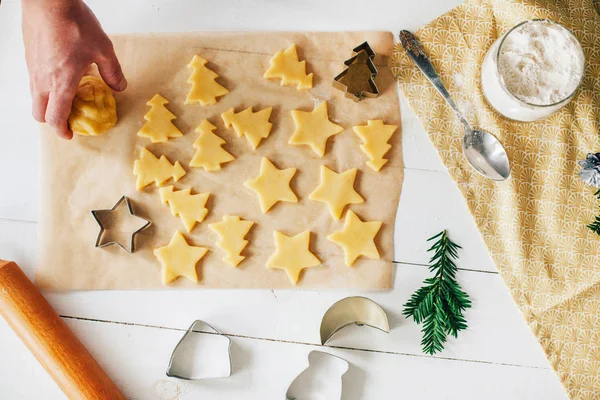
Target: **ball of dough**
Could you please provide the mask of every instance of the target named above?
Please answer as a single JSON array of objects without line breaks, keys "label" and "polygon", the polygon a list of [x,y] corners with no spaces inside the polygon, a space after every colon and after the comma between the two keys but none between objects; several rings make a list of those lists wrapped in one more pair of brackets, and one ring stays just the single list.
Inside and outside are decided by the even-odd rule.
[{"label": "ball of dough", "polygon": [[86,136],[95,136],[103,134],[115,125],[117,121],[116,102],[111,90],[102,79],[92,76],[84,76],[80,81],[72,106],[69,122],[71,130],[75,133]]}]

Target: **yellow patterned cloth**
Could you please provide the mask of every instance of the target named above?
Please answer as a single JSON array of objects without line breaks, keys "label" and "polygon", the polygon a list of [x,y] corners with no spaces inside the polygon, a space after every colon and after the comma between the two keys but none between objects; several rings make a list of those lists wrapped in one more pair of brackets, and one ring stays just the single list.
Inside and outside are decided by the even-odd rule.
[{"label": "yellow patterned cloth", "polygon": [[[471,169],[461,152],[463,128],[450,108],[407,56],[400,45],[394,50],[393,71],[404,93],[429,134],[451,176],[455,180],[463,195],[502,277],[572,399],[600,399],[600,238],[586,227],[598,210],[593,189],[579,181],[577,160],[585,158],[586,153],[600,151],[600,19],[593,0],[471,0],[435,20],[416,33],[447,87],[472,124],[492,132],[506,148],[511,164],[511,179],[498,183],[486,179]],[[509,121],[493,111],[484,99],[480,84],[481,64],[488,49],[497,38],[517,23],[534,18],[546,18],[559,23],[572,31],[582,44],[587,60],[584,82],[572,102],[558,113],[542,121],[527,123]]]}]

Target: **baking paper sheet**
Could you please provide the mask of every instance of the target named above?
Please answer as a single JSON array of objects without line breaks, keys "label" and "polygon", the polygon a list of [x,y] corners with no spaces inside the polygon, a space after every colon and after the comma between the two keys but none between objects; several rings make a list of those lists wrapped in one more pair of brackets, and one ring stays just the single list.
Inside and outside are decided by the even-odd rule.
[{"label": "baking paper sheet", "polygon": [[[293,288],[284,271],[265,268],[265,263],[275,250],[273,229],[292,236],[309,229],[312,233],[311,249],[324,264],[304,271],[296,288],[332,288],[387,289],[392,286],[393,235],[394,223],[403,177],[400,118],[397,90],[387,63],[393,44],[392,33],[201,33],[124,35],[111,37],[129,83],[127,91],[117,94],[119,121],[114,129],[100,137],[76,137],[71,141],[60,140],[44,125],[41,132],[40,211],[36,284],[44,289],[131,289],[162,288],[159,263],[153,254],[153,249],[167,244],[176,230],[181,230],[190,244],[207,247],[211,250],[198,264],[199,285],[180,278],[169,288]],[[359,259],[351,269],[344,264],[342,249],[326,239],[328,234],[341,228],[344,220],[333,221],[325,204],[308,200],[308,196],[318,184],[321,164],[339,172],[354,167],[360,168],[355,186],[367,202],[350,207],[364,220],[382,220],[383,225],[376,239],[382,260]],[[176,189],[191,187],[195,193],[210,192],[208,217],[188,235],[179,217],[172,216],[168,206],[162,204],[155,184],[136,192],[133,165],[144,145],[157,156],[166,155],[171,162],[180,161],[188,174],[175,184]],[[122,195],[130,196],[135,213],[152,221],[152,226],[137,236],[135,253],[130,255],[116,246],[95,249],[94,244],[99,229],[89,211],[112,207]],[[343,61],[352,55],[352,49],[366,39],[379,55],[375,60],[380,72],[376,81],[382,94],[377,98],[355,103],[331,86],[332,80],[344,68]],[[344,127],[344,131],[329,140],[325,158],[318,158],[309,147],[287,145],[295,126],[289,112],[294,109],[310,111],[323,100],[328,100],[330,119]],[[292,187],[300,199],[297,204],[279,203],[266,215],[262,213],[255,193],[244,186],[242,182],[257,176],[262,156],[269,158],[279,168],[298,168]],[[225,129],[220,114],[233,106],[238,112],[252,105],[255,111],[273,106],[271,136],[254,151],[243,137],[239,139],[233,130]],[[210,61],[207,66],[222,76],[218,81],[231,91],[213,106],[183,105],[190,87],[186,82],[191,71],[186,67],[195,53]],[[314,72],[314,89],[300,92],[293,86],[280,86],[279,80],[267,80],[262,77],[272,56],[292,44],[297,43],[300,59],[307,59],[307,72]],[[217,126],[216,133],[228,142],[224,148],[237,158],[218,172],[209,172],[187,166],[196,151],[192,146],[199,134],[194,131],[204,118]],[[365,165],[367,158],[359,149],[360,141],[352,130],[352,126],[365,124],[370,119],[380,119],[399,127],[390,141],[389,161],[378,174]],[[219,237],[207,226],[228,214],[256,222],[247,238],[250,242],[242,254],[247,257],[236,269],[223,261],[224,253],[215,245]],[[168,108],[178,117],[174,122],[185,135],[164,144],[154,144],[136,135],[149,108],[145,103],[158,92],[169,100]]]}]

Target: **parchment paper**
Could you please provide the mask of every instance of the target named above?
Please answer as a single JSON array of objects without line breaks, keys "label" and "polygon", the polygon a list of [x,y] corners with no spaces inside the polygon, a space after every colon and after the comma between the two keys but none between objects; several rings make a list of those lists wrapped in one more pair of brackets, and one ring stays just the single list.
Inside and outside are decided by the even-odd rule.
[{"label": "parchment paper", "polygon": [[[180,278],[168,288],[292,288],[285,271],[267,269],[264,264],[274,251],[273,229],[292,236],[308,229],[312,232],[311,249],[322,262],[321,266],[304,270],[297,288],[335,288],[388,289],[392,286],[393,229],[403,176],[399,106],[396,87],[387,63],[393,44],[392,33],[275,33],[202,33],[125,35],[112,37],[129,84],[127,91],[116,95],[119,121],[114,129],[100,137],[75,137],[71,142],[58,139],[46,125],[42,127],[39,237],[36,282],[39,287],[49,289],[121,289],[162,288],[159,263],[153,255],[153,249],[167,244],[176,230],[181,230],[190,244],[208,247],[211,251],[198,263],[199,285]],[[318,183],[321,164],[339,172],[355,166],[360,169],[355,186],[367,202],[350,207],[364,220],[380,220],[384,222],[376,241],[382,260],[359,259],[352,269],[344,265],[342,249],[325,239],[327,235],[343,226],[343,220],[333,221],[325,204],[307,200]],[[180,218],[171,215],[168,206],[162,204],[155,184],[136,192],[133,165],[144,145],[157,156],[166,155],[171,162],[179,161],[189,173],[174,185],[178,189],[192,187],[195,193],[210,192],[208,217],[188,235]],[[129,255],[115,245],[100,249],[93,246],[99,229],[89,211],[112,207],[123,194],[131,198],[135,212],[153,222],[152,226],[137,236],[136,253]],[[352,49],[367,39],[377,53],[379,97],[355,103],[331,86],[332,80],[344,68],[343,61],[352,56]],[[323,100],[328,100],[330,119],[346,128],[342,133],[330,139],[325,157],[320,159],[307,147],[290,146],[286,143],[295,128],[289,112],[294,109],[310,111]],[[297,204],[279,203],[266,215],[262,214],[256,194],[244,186],[242,182],[257,176],[262,156],[268,157],[279,168],[298,167],[292,186],[300,200]],[[225,129],[219,114],[234,106],[238,112],[249,106],[259,109],[273,106],[271,135],[254,152],[244,137],[238,138],[233,130]],[[237,158],[218,173],[187,166],[195,152],[192,146],[198,135],[194,130],[205,118],[218,127],[216,133],[227,141],[225,148]],[[187,65],[195,53],[209,60],[208,67],[222,76],[218,81],[231,91],[213,106],[183,105],[189,89]],[[359,149],[360,141],[352,130],[352,126],[365,124],[368,119],[380,119],[399,127],[390,142],[389,161],[378,174],[365,165],[367,158]],[[307,59],[307,71],[314,73],[314,89],[301,92],[293,86],[280,86],[279,80],[265,80],[262,76],[272,56],[292,44],[297,43],[300,59]],[[224,254],[216,245],[218,237],[207,225],[220,220],[224,214],[236,215],[256,223],[247,238],[250,242],[242,254],[247,257],[237,269],[222,261]],[[136,135],[149,109],[145,103],[158,92],[170,101],[168,107],[178,118],[174,121],[185,136],[164,144],[154,144]]]}]

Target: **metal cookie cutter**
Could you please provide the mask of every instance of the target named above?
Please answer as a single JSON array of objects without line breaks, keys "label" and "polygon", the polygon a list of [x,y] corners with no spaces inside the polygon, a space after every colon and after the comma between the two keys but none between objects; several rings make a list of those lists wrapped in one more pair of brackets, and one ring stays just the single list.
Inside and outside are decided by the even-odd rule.
[{"label": "metal cookie cutter", "polygon": [[[90,211],[100,228],[95,244],[95,247],[100,248],[115,244],[129,253],[133,253],[135,250],[135,236],[152,224],[150,221],[136,215],[133,211],[131,203],[129,198],[123,195],[120,200],[110,209],[94,210]],[[114,214],[118,213],[119,208],[123,207],[123,203],[127,207],[127,211],[131,217],[139,221],[139,223],[130,235],[130,240],[124,244],[108,235],[108,239],[105,238],[105,234],[114,228],[108,226],[114,218]]]},{"label": "metal cookie cutter", "polygon": [[[136,235],[151,225],[151,221],[137,216],[133,211],[129,197],[123,195],[111,209],[105,210],[92,210],[92,214],[100,227],[96,241],[95,247],[106,247],[115,244],[127,252],[132,254],[135,250],[135,235]],[[103,236],[113,228],[109,227],[110,221],[114,220],[114,214],[118,213],[119,208],[126,206],[129,215],[139,221],[139,223],[131,234],[129,241],[124,244],[113,238],[110,238],[110,233],[108,240]]]},{"label": "metal cookie cutter", "polygon": [[308,354],[308,365],[291,383],[286,392],[285,400],[302,400],[308,398],[313,399],[317,398],[331,400],[337,399],[341,400],[343,388],[342,385],[342,378],[349,368],[349,364],[345,359],[326,352],[314,350]]},{"label": "metal cookie cutter", "polygon": [[[223,334],[209,324],[201,320],[195,320],[190,326],[175,347],[171,355],[166,372],[166,376],[187,380],[197,380],[219,378],[227,378],[231,376],[232,372],[231,349],[231,339],[227,336]],[[216,374],[212,375],[208,372],[198,375],[183,373],[179,371],[178,360],[181,361],[185,356],[189,356],[192,352],[187,352],[183,347],[188,337],[194,333],[214,334],[227,340],[227,372],[222,374]],[[202,325],[206,327],[212,332],[207,332],[196,328]]]},{"label": "metal cookie cutter", "polygon": [[323,345],[336,333],[348,325],[355,324],[359,326],[367,326],[378,329],[386,333],[390,332],[389,324],[387,316],[384,310],[376,303],[372,300],[364,297],[355,296],[357,297],[347,297],[335,303],[327,310],[322,319],[320,327],[320,332],[321,344]]},{"label": "metal cookie cutter", "polygon": [[345,96],[356,102],[360,101],[364,97],[376,98],[379,94],[379,90],[375,82],[378,71],[373,61],[376,54],[372,49],[367,42],[365,42],[353,49],[353,57],[343,62],[347,67],[345,70],[334,78],[333,87],[345,92]]}]

